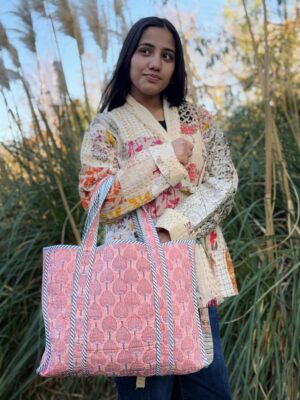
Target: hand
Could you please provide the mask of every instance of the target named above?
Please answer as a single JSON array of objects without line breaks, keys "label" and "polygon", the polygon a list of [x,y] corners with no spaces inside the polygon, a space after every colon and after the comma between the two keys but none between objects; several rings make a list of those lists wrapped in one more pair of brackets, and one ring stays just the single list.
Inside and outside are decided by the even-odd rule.
[{"label": "hand", "polygon": [[170,235],[168,231],[164,229],[158,229],[158,235],[161,243],[164,243],[170,241],[171,239]]},{"label": "hand", "polygon": [[188,165],[189,159],[192,155],[193,147],[195,146],[185,139],[182,138],[178,138],[174,140],[173,139],[172,143],[176,156],[179,162],[184,165]]}]

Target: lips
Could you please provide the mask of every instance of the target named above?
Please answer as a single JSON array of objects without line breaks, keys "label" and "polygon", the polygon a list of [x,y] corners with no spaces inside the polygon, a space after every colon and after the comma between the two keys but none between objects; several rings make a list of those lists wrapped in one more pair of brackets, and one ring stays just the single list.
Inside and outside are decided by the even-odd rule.
[{"label": "lips", "polygon": [[161,80],[161,79],[158,75],[152,74],[146,74],[145,76],[147,79],[148,80],[152,82],[155,82]]}]

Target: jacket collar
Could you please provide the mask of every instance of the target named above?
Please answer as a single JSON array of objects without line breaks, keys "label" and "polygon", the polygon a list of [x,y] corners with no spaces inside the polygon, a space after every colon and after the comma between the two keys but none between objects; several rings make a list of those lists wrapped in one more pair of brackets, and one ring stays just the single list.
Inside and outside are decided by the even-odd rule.
[{"label": "jacket collar", "polygon": [[144,124],[150,130],[156,135],[158,135],[164,139],[164,141],[171,141],[175,138],[180,136],[180,121],[177,107],[170,107],[170,106],[166,98],[163,98],[163,106],[164,116],[166,123],[167,127],[167,131],[165,130],[149,110],[135,99],[130,93],[126,98],[126,102],[123,107],[124,107],[132,114]]}]

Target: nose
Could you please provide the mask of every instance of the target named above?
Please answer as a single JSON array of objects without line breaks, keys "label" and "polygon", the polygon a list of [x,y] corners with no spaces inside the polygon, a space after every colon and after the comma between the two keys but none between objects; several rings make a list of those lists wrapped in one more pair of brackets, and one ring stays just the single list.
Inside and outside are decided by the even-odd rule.
[{"label": "nose", "polygon": [[150,69],[159,70],[161,66],[161,60],[160,55],[156,54],[153,54],[153,55],[149,61],[149,67]]}]

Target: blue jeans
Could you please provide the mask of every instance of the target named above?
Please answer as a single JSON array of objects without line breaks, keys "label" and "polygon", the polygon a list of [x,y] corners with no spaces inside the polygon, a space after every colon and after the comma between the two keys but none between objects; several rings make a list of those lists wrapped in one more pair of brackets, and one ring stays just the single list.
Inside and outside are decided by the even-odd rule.
[{"label": "blue jeans", "polygon": [[195,373],[185,375],[163,376],[155,376],[146,378],[145,388],[136,388],[136,377],[121,377],[115,378],[119,400],[231,400],[232,398],[228,379],[228,375],[221,344],[217,312],[217,307],[210,307],[209,312],[214,348],[214,358],[212,363],[207,367]]}]

